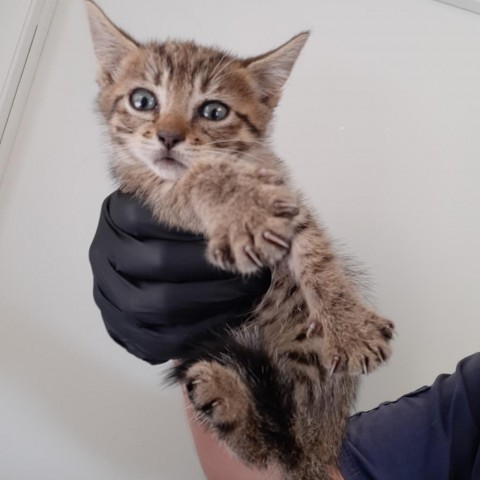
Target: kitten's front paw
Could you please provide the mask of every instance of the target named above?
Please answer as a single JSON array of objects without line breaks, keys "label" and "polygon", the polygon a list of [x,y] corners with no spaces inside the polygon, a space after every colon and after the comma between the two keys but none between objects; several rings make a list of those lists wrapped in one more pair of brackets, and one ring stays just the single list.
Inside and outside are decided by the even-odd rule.
[{"label": "kitten's front paw", "polygon": [[390,321],[379,316],[372,312],[367,312],[363,322],[346,325],[341,328],[337,327],[332,329],[326,328],[317,320],[310,321],[307,327],[307,337],[318,333],[323,336],[324,344],[322,356],[331,375],[336,372],[345,372],[352,375],[367,374],[372,372],[388,360],[391,354],[390,342],[393,338],[394,324]]},{"label": "kitten's front paw", "polygon": [[248,405],[248,400],[246,391],[237,375],[231,370],[215,362],[202,361],[195,364],[187,371],[185,379],[185,387],[196,413],[202,420],[214,428],[221,429],[232,429],[238,422],[239,418],[247,413]]},{"label": "kitten's front paw", "polygon": [[223,269],[246,274],[251,274],[267,266],[273,266],[285,257],[289,251],[295,231],[295,218],[299,212],[296,200],[287,188],[282,185],[268,183],[260,185],[249,197],[240,199],[234,207],[210,236],[207,252],[208,259],[215,265]]}]

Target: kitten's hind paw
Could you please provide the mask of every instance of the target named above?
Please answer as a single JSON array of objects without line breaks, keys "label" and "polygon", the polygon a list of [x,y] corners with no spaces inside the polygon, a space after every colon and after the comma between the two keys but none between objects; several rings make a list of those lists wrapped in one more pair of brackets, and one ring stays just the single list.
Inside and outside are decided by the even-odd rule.
[{"label": "kitten's hind paw", "polygon": [[238,375],[230,369],[215,362],[201,361],[190,367],[186,373],[184,381],[186,390],[195,411],[200,420],[221,433],[227,430],[232,430],[238,424],[248,411],[249,400],[247,392]]}]

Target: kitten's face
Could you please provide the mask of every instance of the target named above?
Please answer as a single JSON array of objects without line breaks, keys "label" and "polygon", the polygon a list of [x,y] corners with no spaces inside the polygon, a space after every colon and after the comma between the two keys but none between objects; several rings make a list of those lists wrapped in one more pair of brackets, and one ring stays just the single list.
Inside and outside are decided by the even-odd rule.
[{"label": "kitten's face", "polygon": [[106,119],[112,141],[122,155],[143,162],[160,176],[169,180],[175,180],[197,159],[213,152],[221,151],[236,154],[247,151],[258,142],[263,140],[272,109],[257,97],[254,86],[241,62],[216,51],[198,47],[190,43],[168,43],[161,45],[149,45],[131,55],[116,73],[115,81],[101,89],[99,100],[100,109]]},{"label": "kitten's face", "polygon": [[309,34],[301,34],[271,53],[251,59],[241,60],[218,50],[199,46],[190,42],[176,42],[139,44],[112,24],[98,7],[88,0],[87,6],[99,67],[98,82],[101,88],[98,99],[99,109],[106,122],[114,151],[115,161],[131,163],[141,162],[165,180],[176,180],[197,160],[207,155],[224,154],[249,158],[248,152],[264,142],[272,112],[278,101],[282,87]]}]

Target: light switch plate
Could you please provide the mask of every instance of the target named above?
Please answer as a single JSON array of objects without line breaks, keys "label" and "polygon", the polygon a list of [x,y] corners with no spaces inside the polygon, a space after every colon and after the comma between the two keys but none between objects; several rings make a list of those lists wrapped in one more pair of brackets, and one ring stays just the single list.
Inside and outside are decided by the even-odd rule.
[{"label": "light switch plate", "polygon": [[480,0],[437,0],[442,2],[443,3],[450,4],[457,7],[477,13],[480,13]]}]

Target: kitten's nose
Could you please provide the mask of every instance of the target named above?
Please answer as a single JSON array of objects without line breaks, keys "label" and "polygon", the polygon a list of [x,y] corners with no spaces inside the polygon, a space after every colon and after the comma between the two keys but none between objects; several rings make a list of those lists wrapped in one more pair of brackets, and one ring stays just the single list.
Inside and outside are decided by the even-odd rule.
[{"label": "kitten's nose", "polygon": [[166,148],[170,150],[177,144],[184,140],[185,140],[185,136],[182,132],[174,130],[160,130],[158,133],[158,137],[160,141]]}]

